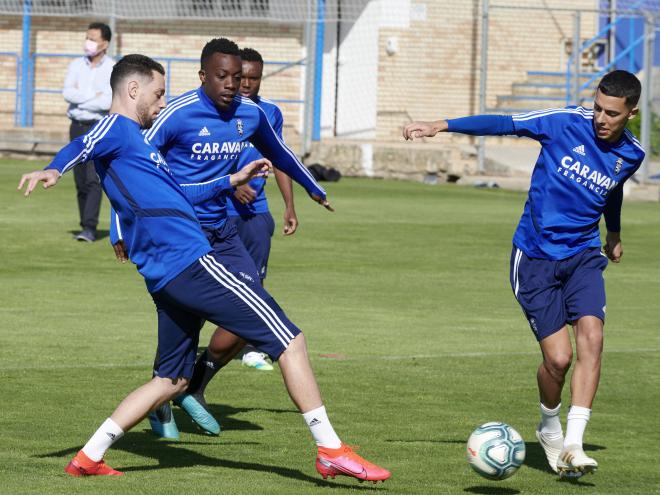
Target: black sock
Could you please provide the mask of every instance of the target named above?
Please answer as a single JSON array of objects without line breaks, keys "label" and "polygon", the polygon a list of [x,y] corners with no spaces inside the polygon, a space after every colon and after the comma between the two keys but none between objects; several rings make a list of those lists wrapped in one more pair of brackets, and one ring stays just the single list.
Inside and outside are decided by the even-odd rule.
[{"label": "black sock", "polygon": [[154,362],[152,370],[152,378],[158,376],[157,370],[159,366],[159,349],[157,348],[154,360]]},{"label": "black sock", "polygon": [[205,389],[208,384],[215,375],[222,367],[220,363],[216,361],[209,355],[207,350],[205,350],[198,359],[195,365],[193,375],[187,390],[187,393],[194,395],[204,395]]}]

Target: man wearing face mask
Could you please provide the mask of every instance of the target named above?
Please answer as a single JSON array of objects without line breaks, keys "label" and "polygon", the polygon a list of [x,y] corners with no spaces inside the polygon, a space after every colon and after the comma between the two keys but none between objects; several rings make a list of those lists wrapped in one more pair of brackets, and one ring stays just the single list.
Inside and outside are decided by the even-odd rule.
[{"label": "man wearing face mask", "polygon": [[[70,139],[86,134],[97,122],[107,114],[111,104],[110,76],[115,62],[112,58],[106,55],[111,38],[111,29],[106,24],[95,22],[88,26],[83,48],[85,55],[72,61],[69,66],[62,96],[69,105],[67,116],[71,119]],[[101,187],[91,161],[74,169],[78,205],[82,230],[75,238],[80,241],[92,242],[96,240],[96,231],[102,194]]]}]

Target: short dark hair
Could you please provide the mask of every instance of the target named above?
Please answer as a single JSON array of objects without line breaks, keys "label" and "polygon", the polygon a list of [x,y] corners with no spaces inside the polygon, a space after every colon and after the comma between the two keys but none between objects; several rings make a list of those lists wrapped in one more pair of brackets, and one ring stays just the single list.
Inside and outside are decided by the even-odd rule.
[{"label": "short dark hair", "polygon": [[257,50],[250,48],[244,48],[240,50],[240,55],[243,61],[258,62],[263,64],[263,59],[261,55]]},{"label": "short dark hair", "polygon": [[113,92],[117,90],[120,82],[126,77],[130,75],[136,74],[153,79],[153,70],[165,76],[165,71],[162,65],[149,57],[139,54],[129,54],[120,59],[114,66],[110,78],[110,84]]},{"label": "short dark hair", "polygon": [[111,29],[107,24],[99,22],[94,22],[89,24],[87,30],[95,29],[99,30],[101,34],[101,38],[106,41],[110,42],[112,37],[112,33]]},{"label": "short dark hair", "polygon": [[641,93],[641,83],[634,74],[624,70],[615,70],[605,75],[599,83],[598,90],[603,94],[607,96],[624,97],[626,105],[632,108],[636,106],[639,100]]},{"label": "short dark hair", "polygon": [[200,64],[203,70],[209,58],[215,53],[219,53],[236,56],[240,56],[240,51],[238,45],[234,42],[225,38],[216,38],[209,41],[204,47],[201,54]]}]

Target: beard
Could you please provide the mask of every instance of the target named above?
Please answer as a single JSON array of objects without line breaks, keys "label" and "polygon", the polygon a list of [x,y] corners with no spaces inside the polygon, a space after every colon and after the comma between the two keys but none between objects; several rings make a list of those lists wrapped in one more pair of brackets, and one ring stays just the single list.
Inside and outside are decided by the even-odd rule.
[{"label": "beard", "polygon": [[139,102],[136,109],[138,118],[142,129],[148,129],[152,126],[156,116],[153,116],[148,104],[141,102]]}]

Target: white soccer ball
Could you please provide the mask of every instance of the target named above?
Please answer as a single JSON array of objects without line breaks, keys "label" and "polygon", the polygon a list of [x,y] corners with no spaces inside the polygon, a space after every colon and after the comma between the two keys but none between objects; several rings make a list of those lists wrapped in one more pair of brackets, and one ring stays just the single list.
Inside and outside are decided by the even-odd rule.
[{"label": "white soccer ball", "polygon": [[470,436],[467,443],[467,458],[470,465],[477,473],[486,478],[493,480],[502,480],[508,478],[514,474],[522,464],[525,458],[525,444],[519,433],[509,425],[499,422],[489,422],[478,427]]}]

